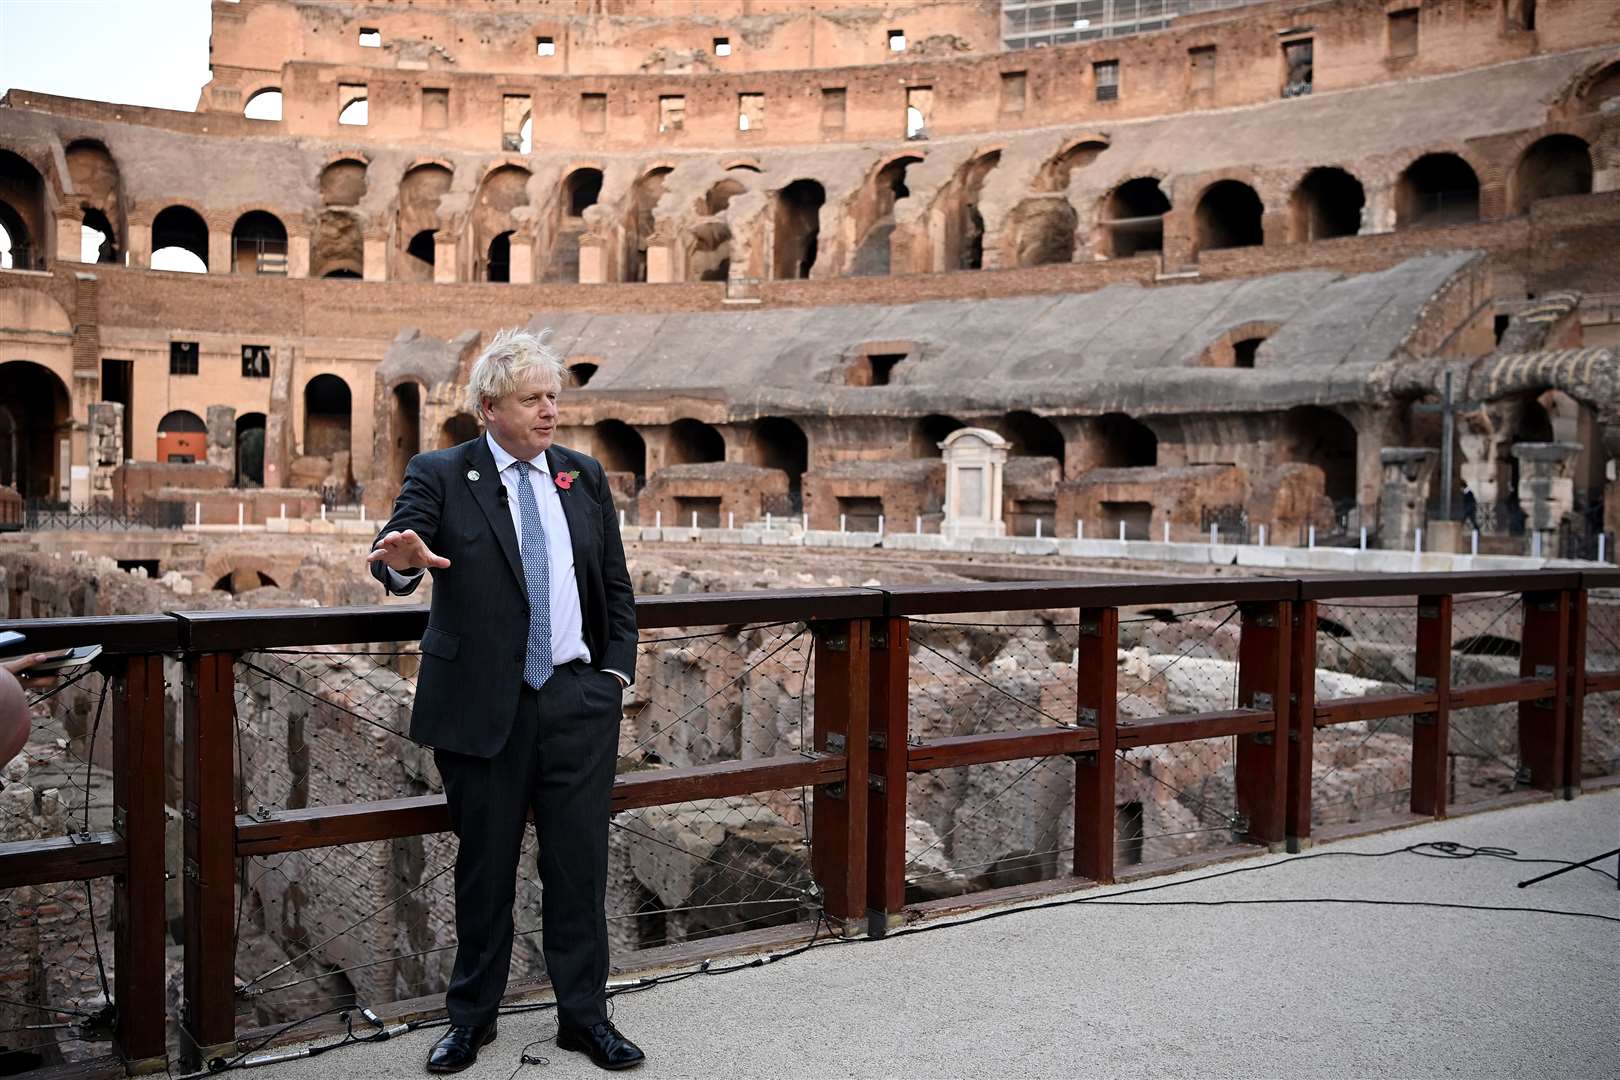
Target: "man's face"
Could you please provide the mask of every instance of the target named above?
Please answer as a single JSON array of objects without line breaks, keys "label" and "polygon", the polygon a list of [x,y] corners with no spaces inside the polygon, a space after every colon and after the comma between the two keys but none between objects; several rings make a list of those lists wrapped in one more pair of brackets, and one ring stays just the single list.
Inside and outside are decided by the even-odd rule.
[{"label": "man's face", "polygon": [[483,406],[484,420],[493,438],[509,453],[521,460],[530,460],[550,447],[553,440],[557,415],[558,388],[541,377],[533,377],[513,392],[498,399],[485,399]]}]

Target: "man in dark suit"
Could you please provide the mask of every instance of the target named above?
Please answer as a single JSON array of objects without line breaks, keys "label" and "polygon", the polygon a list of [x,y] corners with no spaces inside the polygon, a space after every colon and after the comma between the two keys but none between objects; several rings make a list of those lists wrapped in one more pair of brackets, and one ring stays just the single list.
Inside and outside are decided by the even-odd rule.
[{"label": "man in dark suit", "polygon": [[627,1069],[644,1056],[606,1017],[608,946],[604,905],[609,820],[623,689],[633,678],[636,649],[634,601],[610,491],[598,461],[552,443],[564,363],[536,334],[502,330],[473,366],[467,396],[486,433],[460,446],[418,455],[410,461],[392,516],[368,556],[372,573],[394,594],[408,594],[430,570],[434,584],[410,730],[412,739],[433,746],[459,848],[455,870],[457,953],[446,1001],[451,1027],[429,1053],[428,1072],[453,1072],[468,1067],[496,1033],[496,1013],[506,985],[514,934],[515,879],[526,816],[532,811],[539,845],[544,956],[558,1003],[558,1047],[585,1052],[602,1068]]}]

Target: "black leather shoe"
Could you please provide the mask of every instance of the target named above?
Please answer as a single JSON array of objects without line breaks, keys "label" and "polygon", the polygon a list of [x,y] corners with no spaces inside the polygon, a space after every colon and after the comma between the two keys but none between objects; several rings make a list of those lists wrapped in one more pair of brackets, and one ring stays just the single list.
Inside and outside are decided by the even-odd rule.
[{"label": "black leather shoe", "polygon": [[643,1062],[645,1055],[636,1045],[624,1037],[610,1021],[603,1021],[586,1028],[560,1026],[556,1042],[559,1049],[586,1053],[596,1065],[607,1070],[628,1069]]},{"label": "black leather shoe", "polygon": [[480,1049],[494,1040],[497,1032],[496,1022],[492,1021],[485,1025],[453,1025],[433,1046],[426,1066],[429,1073],[450,1073],[462,1071],[475,1063]]}]

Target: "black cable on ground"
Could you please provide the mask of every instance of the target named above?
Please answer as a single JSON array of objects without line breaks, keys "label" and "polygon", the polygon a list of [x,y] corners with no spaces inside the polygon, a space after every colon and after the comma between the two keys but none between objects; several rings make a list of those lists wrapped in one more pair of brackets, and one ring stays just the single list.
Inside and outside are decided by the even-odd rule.
[{"label": "black cable on ground", "polygon": [[[873,944],[897,938],[976,924],[1029,912],[1084,905],[1112,907],[1217,907],[1255,905],[1337,905],[1421,908],[1548,915],[1620,923],[1620,916],[1525,906],[1469,904],[1434,901],[1345,898],[1341,897],[1128,901],[1119,899],[1322,858],[1383,858],[1405,854],[1451,861],[1493,857],[1507,862],[1579,866],[1572,860],[1525,858],[1513,849],[1489,846],[1479,847],[1447,841],[1433,841],[1377,852],[1320,851],[1255,865],[1241,866],[1196,877],[1093,895],[1083,895],[985,912],[974,916],[899,929],[879,938],[835,936],[820,938],[823,927],[832,932],[824,911],[818,911],[809,942],[791,949],[721,966],[706,960],[696,967],[610,987],[607,993],[610,1009],[614,998],[701,976],[722,975],[765,966],[800,956],[814,949],[846,944]],[[206,1071],[179,1078],[187,1080],[222,1072],[318,1055],[347,1045],[381,1042],[414,1031],[450,1025],[447,1016],[386,1025],[368,1008],[353,1005],[330,1008],[284,1025],[230,1060],[216,1058]],[[343,1038],[335,1042],[274,1053],[254,1062],[247,1059],[300,1026],[333,1013],[343,1013],[347,1029]],[[501,1007],[501,1017],[556,1009],[554,1000]],[[544,1039],[526,1045],[512,1077],[526,1064],[546,1064],[548,1059],[528,1053]],[[352,1013],[359,1013],[378,1029],[371,1035],[355,1036]],[[1613,881],[1615,874],[1591,865],[1582,867]]]}]

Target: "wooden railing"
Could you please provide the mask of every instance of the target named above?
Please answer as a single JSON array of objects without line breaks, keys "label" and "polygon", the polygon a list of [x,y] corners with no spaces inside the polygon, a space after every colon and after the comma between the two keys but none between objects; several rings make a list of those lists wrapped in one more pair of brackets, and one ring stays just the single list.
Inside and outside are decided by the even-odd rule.
[{"label": "wooden railing", "polygon": [[[1620,587],[1620,570],[1507,574],[1397,575],[865,588],[641,598],[636,611],[642,630],[802,622],[815,639],[813,708],[798,753],[624,772],[614,788],[616,811],[804,787],[814,793],[808,846],[825,917],[879,933],[905,910],[907,818],[914,778],[937,770],[1062,756],[1073,767],[1073,877],[1107,883],[1116,876],[1116,766],[1130,750],[1212,739],[1234,739],[1232,781],[1243,840],[1272,847],[1297,846],[1311,838],[1313,738],[1326,727],[1412,716],[1410,813],[1435,818],[1446,816],[1448,724],[1458,709],[1516,703],[1520,754],[1528,787],[1572,796],[1581,786],[1581,720],[1586,694],[1620,691],[1620,671],[1588,668],[1588,598],[1591,589]],[[254,857],[436,833],[449,828],[443,797],[433,794],[251,814],[239,801],[236,751],[237,661],[245,653],[278,648],[415,641],[426,627],[426,607],[174,613],[160,616],[18,621],[33,648],[99,642],[113,702],[114,829],[106,832],[0,844],[0,889],[111,877],[116,891],[116,1050],[134,1066],[159,1064],[167,1057],[164,1002],[165,657],[179,656],[184,671],[184,778],[177,825],[183,833],[184,1002],[179,1023],[187,1043],[205,1058],[229,1050],[236,1040],[237,862]],[[919,735],[912,725],[913,622],[935,615],[1054,610],[1075,611],[1074,714],[1047,725],[983,733]],[[1215,711],[1122,718],[1118,710],[1121,609],[1206,603],[1236,606],[1236,701]],[[1359,598],[1415,598],[1415,677],[1412,691],[1317,701],[1315,687],[1319,605]],[[1452,686],[1453,599],[1480,592],[1520,598],[1519,676]]]}]

